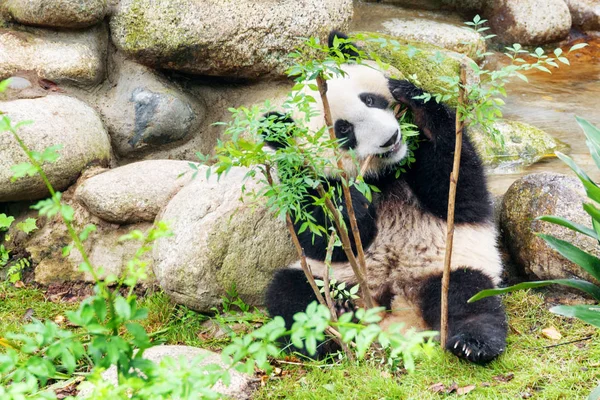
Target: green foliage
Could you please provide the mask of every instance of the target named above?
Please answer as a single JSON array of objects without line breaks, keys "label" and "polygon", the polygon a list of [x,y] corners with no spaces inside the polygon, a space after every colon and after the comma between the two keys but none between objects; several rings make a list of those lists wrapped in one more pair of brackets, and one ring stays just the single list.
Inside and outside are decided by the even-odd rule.
[{"label": "green foliage", "polygon": [[[22,271],[26,268],[30,266],[30,261],[26,258],[20,258],[12,259],[10,251],[5,244],[11,241],[11,236],[7,233],[4,232],[2,242],[0,242],[0,269],[7,267],[5,275],[7,279],[10,283],[14,283],[22,279]],[[37,228],[35,218],[28,218],[16,224],[16,229],[25,233],[25,234],[29,234]],[[11,216],[7,216],[5,213],[0,213],[0,233],[7,231],[12,225],[15,219]]]},{"label": "green foliage", "polygon": [[[538,233],[541,238],[552,248],[568,260],[578,265],[591,276],[600,281],[600,259],[593,255],[565,241],[549,235]],[[593,283],[582,280],[568,279],[553,280],[532,282],[526,282],[506,288],[485,290],[480,292],[471,298],[470,302],[494,295],[525,289],[539,287],[554,284],[558,284],[579,289],[590,295],[600,302],[600,287]],[[592,229],[559,217],[551,216],[542,216],[537,219],[560,225],[598,240],[600,236],[600,211],[591,203],[584,203],[583,208],[591,217]],[[573,306],[560,306],[552,307],[549,311],[565,316],[578,318],[600,328],[600,306],[575,305]],[[600,187],[567,156],[560,153],[560,158],[568,164],[582,182],[590,199],[595,202],[600,201]],[[586,142],[599,169],[600,163],[594,155],[600,153],[600,130],[582,118],[577,117],[578,122],[582,128],[586,137]]]}]

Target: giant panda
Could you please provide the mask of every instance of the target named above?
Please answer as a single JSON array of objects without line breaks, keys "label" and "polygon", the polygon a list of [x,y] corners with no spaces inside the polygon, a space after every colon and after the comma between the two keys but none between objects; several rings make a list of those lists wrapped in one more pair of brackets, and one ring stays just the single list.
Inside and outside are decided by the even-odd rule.
[{"label": "giant panda", "polygon": [[[391,79],[378,69],[362,64],[347,64],[342,67],[346,74],[327,81],[327,95],[336,137],[340,139],[342,150],[352,149],[359,160],[374,154],[364,179],[379,189],[370,203],[355,187],[351,191],[361,238],[364,246],[369,287],[377,304],[388,309],[381,324],[385,326],[399,322],[420,329],[440,330],[441,280],[445,253],[447,205],[455,142],[455,112],[448,107],[433,100],[426,102],[414,98],[424,92],[408,81]],[[497,245],[497,232],[492,219],[492,208],[482,164],[468,137],[463,135],[461,164],[456,196],[455,227],[449,294],[448,338],[446,348],[457,356],[475,363],[484,364],[499,356],[505,350],[507,330],[506,316],[500,300],[496,296],[467,304],[468,299],[481,290],[495,287],[500,281],[502,264]],[[277,271],[267,288],[265,302],[270,316],[282,316],[288,328],[293,324],[293,315],[304,310],[316,297],[298,264]],[[407,155],[407,145],[390,105],[401,102],[411,110],[422,139],[414,153],[415,162],[405,172],[396,177],[397,166]],[[315,277],[323,276],[327,239],[304,231],[298,235]],[[334,275],[338,282],[356,284],[352,270],[342,249],[336,247],[332,256]],[[308,196],[306,203],[318,223],[327,227],[331,225],[319,207],[311,205],[312,201]],[[269,117],[276,118],[289,124],[295,122],[290,114],[270,113]],[[319,347],[317,356],[323,356],[334,348],[324,343]],[[329,36],[329,47],[333,45],[334,37],[348,38],[335,30]],[[339,185],[339,177],[327,176],[327,185]],[[283,145],[279,141],[266,142],[275,149]],[[342,196],[338,201],[344,208],[342,213],[349,227]],[[356,173],[356,169],[349,166],[349,173]]]}]

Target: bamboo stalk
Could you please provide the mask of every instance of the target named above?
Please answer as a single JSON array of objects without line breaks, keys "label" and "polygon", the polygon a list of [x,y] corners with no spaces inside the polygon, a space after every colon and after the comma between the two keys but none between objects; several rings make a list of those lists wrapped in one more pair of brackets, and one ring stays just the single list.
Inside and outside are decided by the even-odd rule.
[{"label": "bamboo stalk", "polygon": [[334,306],[333,301],[331,297],[330,288],[329,270],[331,263],[332,255],[336,236],[334,232],[332,232],[328,243],[326,255],[325,260],[325,271],[323,279],[325,290],[324,296],[331,313],[333,322],[337,321],[337,313]]},{"label": "bamboo stalk", "polygon": [[450,279],[452,251],[453,245],[455,204],[457,184],[459,176],[460,164],[462,145],[462,138],[464,122],[460,120],[460,113],[465,103],[466,70],[465,66],[461,64],[460,69],[460,79],[458,103],[456,112],[455,127],[456,140],[454,153],[453,168],[450,177],[450,182],[447,219],[447,231],[445,255],[441,294],[441,308],[440,339],[441,347],[445,348],[447,340],[448,330],[448,294]]},{"label": "bamboo stalk", "polygon": [[[358,261],[358,269],[351,263],[353,270],[359,281],[360,287],[364,297],[365,305],[369,308],[375,307],[366,282],[367,272],[363,246],[358,227],[349,187],[347,174],[343,170],[343,165],[340,158],[336,156],[338,169],[342,172],[342,188],[352,232],[357,251]],[[325,123],[328,129],[331,140],[336,140],[329,104],[326,94],[327,88],[327,83],[320,74],[316,79],[323,107]],[[342,224],[336,224],[339,233],[347,255],[346,246],[342,232],[343,228]],[[349,251],[355,258],[350,245]],[[337,215],[337,210],[334,214]]]}]

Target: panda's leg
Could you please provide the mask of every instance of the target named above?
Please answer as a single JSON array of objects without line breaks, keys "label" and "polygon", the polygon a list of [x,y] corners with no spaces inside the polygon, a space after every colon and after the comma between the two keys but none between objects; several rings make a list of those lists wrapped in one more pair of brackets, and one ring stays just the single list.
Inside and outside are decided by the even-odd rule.
[{"label": "panda's leg", "polygon": [[[450,277],[448,308],[448,337],[446,349],[459,357],[477,363],[483,364],[491,361],[502,353],[506,347],[507,325],[506,316],[499,297],[490,297],[471,303],[467,303],[468,299],[481,290],[494,287],[492,280],[486,275],[479,271],[468,268],[452,271]],[[418,292],[418,303],[423,319],[432,329],[440,330],[440,322],[441,274],[426,279]]]},{"label": "panda's leg", "polygon": [[[302,270],[290,268],[277,271],[274,276],[267,289],[265,300],[266,307],[271,317],[280,316],[284,319],[287,329],[290,329],[294,322],[293,316],[297,313],[305,311],[308,305],[312,302],[317,300],[315,295]],[[327,339],[317,345],[317,355],[309,355],[305,349],[299,349],[294,346],[285,337],[284,342],[286,349],[319,359],[329,354],[334,353],[340,349],[338,345],[332,340]]]}]

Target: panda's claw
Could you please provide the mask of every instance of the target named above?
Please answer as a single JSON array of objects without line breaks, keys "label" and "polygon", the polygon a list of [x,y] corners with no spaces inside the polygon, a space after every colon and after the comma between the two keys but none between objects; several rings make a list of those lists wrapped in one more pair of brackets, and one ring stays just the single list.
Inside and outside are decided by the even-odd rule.
[{"label": "panda's claw", "polygon": [[446,348],[452,353],[459,357],[478,364],[485,364],[491,361],[500,355],[504,350],[504,346],[492,339],[485,341],[468,333],[464,333],[456,335],[449,339]]}]

